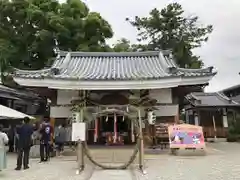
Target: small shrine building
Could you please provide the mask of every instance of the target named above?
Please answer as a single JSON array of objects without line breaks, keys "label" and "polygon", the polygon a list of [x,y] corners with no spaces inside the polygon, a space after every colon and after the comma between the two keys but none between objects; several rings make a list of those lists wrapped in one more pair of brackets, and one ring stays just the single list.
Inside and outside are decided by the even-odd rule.
[{"label": "small shrine building", "polygon": [[[174,61],[171,53],[171,51],[162,51],[139,52],[60,52],[51,67],[35,71],[31,71],[16,69],[14,76],[14,80],[19,84],[37,90],[38,93],[51,99],[50,113],[50,117],[55,120],[56,124],[70,118],[72,115],[73,100],[87,94],[87,102],[86,106],[97,107],[104,107],[108,108],[114,106],[126,108],[135,101],[139,103],[139,99],[147,99],[142,107],[141,114],[143,120],[146,116],[146,110],[153,109],[156,116],[157,123],[162,122],[177,122],[181,103],[186,95],[204,86],[208,85],[208,83],[216,73],[213,71],[213,67],[209,67],[202,69],[191,69],[179,68]],[[88,125],[88,143],[98,142],[101,143],[106,141],[105,132],[111,132],[118,133],[118,136],[122,136],[124,144],[126,144],[134,142],[133,132],[131,124],[121,116],[116,116],[110,115],[97,122],[97,120]]]},{"label": "small shrine building", "polygon": [[208,139],[215,138],[221,138],[225,139],[228,134],[228,128],[232,126],[235,121],[236,123],[236,117],[230,115],[238,113],[240,108],[240,104],[232,99],[231,99],[220,92],[208,93],[198,92],[194,92],[187,95],[186,99],[188,103],[186,103],[184,109],[185,109],[186,121],[187,123],[195,125],[199,125],[203,127],[203,132],[206,138],[210,138]]}]

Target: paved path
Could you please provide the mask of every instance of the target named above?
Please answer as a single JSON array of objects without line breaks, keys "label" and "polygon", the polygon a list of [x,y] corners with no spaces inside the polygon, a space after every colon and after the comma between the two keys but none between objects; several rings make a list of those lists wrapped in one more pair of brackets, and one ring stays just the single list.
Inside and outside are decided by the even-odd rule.
[{"label": "paved path", "polygon": [[147,173],[144,177],[138,170],[136,165],[131,166],[129,170],[116,170],[112,171],[100,170],[92,165],[88,164],[85,171],[80,175],[76,175],[76,162],[74,161],[74,157],[65,157],[61,159],[54,158],[49,162],[45,164],[39,164],[37,160],[31,160],[30,166],[32,167],[29,170],[17,172],[13,170],[16,163],[14,156],[9,156],[8,161],[8,169],[0,173],[0,179],[3,180],[98,180],[102,179],[117,180],[183,180],[240,180],[240,144],[230,143],[232,144],[224,143],[220,143],[216,144],[210,144],[208,150],[208,155],[204,156],[180,156],[160,155],[156,156],[150,155],[146,156],[146,169]]}]

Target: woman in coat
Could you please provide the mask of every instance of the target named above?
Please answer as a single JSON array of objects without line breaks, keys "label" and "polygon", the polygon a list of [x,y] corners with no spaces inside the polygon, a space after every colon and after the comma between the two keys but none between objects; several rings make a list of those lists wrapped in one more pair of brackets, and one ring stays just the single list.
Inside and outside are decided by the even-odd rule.
[{"label": "woman in coat", "polygon": [[6,155],[6,151],[5,146],[8,142],[8,138],[7,134],[3,132],[3,127],[4,126],[0,125],[0,171],[6,168],[7,164]]}]

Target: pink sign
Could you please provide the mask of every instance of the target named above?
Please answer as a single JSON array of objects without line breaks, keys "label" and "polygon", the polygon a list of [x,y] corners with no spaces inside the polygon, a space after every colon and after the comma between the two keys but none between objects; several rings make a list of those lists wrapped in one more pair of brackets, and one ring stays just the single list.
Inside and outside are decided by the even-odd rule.
[{"label": "pink sign", "polygon": [[168,127],[169,139],[170,144],[170,148],[205,148],[205,143],[202,128],[201,126],[197,126],[186,124],[182,124],[178,125],[172,125]]}]

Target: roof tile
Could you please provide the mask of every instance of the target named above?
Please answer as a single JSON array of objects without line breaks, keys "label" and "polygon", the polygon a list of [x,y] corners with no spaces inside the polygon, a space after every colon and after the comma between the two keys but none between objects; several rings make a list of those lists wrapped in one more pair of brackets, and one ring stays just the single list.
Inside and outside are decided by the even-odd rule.
[{"label": "roof tile", "polygon": [[207,106],[211,107],[224,106],[239,106],[239,103],[236,102],[230,99],[226,96],[222,94],[218,93],[207,93],[199,92],[195,92],[190,94],[189,93],[186,97],[188,101],[189,100],[193,99],[195,101],[192,101],[194,106]]},{"label": "roof tile", "polygon": [[[175,62],[170,58],[169,54],[165,51],[152,51],[148,52],[82,52],[60,52],[58,56],[50,69],[45,69],[37,71],[33,71],[15,70],[15,76],[25,78],[53,78],[68,79],[91,80],[133,80],[156,79],[166,78],[170,77],[179,76],[191,77],[200,76],[210,76],[214,75],[212,68],[200,69],[188,69],[178,68]],[[51,73],[51,68],[55,68],[59,69],[59,73],[55,74]],[[170,69],[175,69],[175,71],[170,71]]]}]

